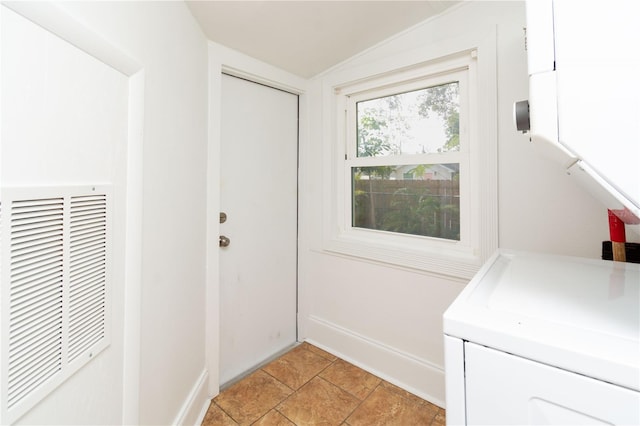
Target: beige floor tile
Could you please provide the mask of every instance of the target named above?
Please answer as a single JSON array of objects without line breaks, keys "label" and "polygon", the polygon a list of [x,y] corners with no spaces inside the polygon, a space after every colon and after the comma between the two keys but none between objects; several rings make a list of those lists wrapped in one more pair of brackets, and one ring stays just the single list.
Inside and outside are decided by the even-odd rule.
[{"label": "beige floor tile", "polygon": [[301,344],[301,346],[308,350],[317,354],[331,361],[336,361],[334,360],[339,359],[334,355],[306,342],[305,342]]},{"label": "beige floor tile", "polygon": [[227,389],[213,400],[240,425],[247,425],[252,423],[261,417],[291,394],[292,390],[269,375],[262,371],[258,370]]},{"label": "beige floor tile", "polygon": [[446,424],[446,418],[445,414],[446,414],[445,410],[441,408],[439,408],[437,413],[433,421],[432,420],[431,426],[445,426]]},{"label": "beige floor tile", "polygon": [[333,364],[323,371],[319,376],[347,391],[361,400],[363,400],[380,384],[381,379],[345,361],[338,359]]},{"label": "beige floor tile", "polygon": [[348,417],[347,422],[350,426],[396,426],[419,425],[430,425],[437,413],[438,407],[425,404],[417,403],[411,399],[403,397],[397,393],[391,391],[384,386],[378,386],[366,400]]},{"label": "beige floor tile", "polygon": [[277,407],[277,410],[299,426],[309,426],[314,425],[321,426],[341,425],[347,416],[357,407],[360,402],[357,398],[347,392],[319,377],[315,377],[299,390]]},{"label": "beige floor tile", "polygon": [[307,349],[302,344],[264,367],[263,370],[294,390],[299,388],[329,365],[331,361]]},{"label": "beige floor tile", "polygon": [[230,417],[218,406],[212,402],[202,422],[202,426],[237,426],[238,424]]},{"label": "beige floor tile", "polygon": [[265,415],[259,419],[259,420],[252,424],[252,426],[297,426],[281,414],[275,410],[271,410]]},{"label": "beige floor tile", "polygon": [[[395,385],[383,380],[380,385],[389,391],[395,393],[416,403],[421,404],[431,404],[427,401]],[[439,408],[438,406],[432,405],[435,409]]]}]

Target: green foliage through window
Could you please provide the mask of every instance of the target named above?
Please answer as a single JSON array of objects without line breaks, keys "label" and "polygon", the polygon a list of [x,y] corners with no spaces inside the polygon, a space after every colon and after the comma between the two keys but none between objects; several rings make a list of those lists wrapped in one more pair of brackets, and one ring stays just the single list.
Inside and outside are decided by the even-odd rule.
[{"label": "green foliage through window", "polygon": [[[390,167],[387,177],[381,177],[371,170],[376,168],[359,167],[353,168],[353,226],[362,228],[456,240],[460,240],[460,205],[458,164],[454,164],[430,165],[403,166],[402,169],[411,168],[412,179],[402,179],[410,172],[403,172]],[[431,176],[439,171],[445,179],[424,179],[424,175]],[[390,179],[396,175],[399,179]]]}]

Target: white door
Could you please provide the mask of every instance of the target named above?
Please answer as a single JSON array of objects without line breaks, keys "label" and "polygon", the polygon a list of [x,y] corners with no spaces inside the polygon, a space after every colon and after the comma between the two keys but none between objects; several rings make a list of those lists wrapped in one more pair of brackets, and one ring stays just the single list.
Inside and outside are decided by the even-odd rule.
[{"label": "white door", "polygon": [[220,226],[220,232],[229,239],[229,245],[220,249],[220,383],[223,384],[247,371],[296,342],[297,264],[297,176],[298,96],[238,78],[223,74],[221,96],[221,209],[228,217]]}]

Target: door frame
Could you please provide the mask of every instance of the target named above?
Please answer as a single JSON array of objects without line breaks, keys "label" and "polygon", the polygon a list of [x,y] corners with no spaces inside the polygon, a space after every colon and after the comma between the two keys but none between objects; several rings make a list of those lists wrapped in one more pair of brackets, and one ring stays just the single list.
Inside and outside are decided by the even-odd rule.
[{"label": "door frame", "polygon": [[[205,329],[206,365],[208,373],[208,393],[210,398],[219,394],[220,325],[219,306],[220,306],[219,251],[218,240],[220,233],[219,219],[220,203],[220,179],[219,172],[222,159],[220,154],[221,140],[221,77],[223,73],[292,93],[299,96],[299,128],[298,143],[299,171],[303,164],[303,148],[307,139],[307,96],[309,81],[213,42],[209,42],[208,50],[209,58],[209,124],[207,166],[207,205],[206,232],[207,254],[206,289],[206,320]],[[302,174],[298,173],[298,189],[303,187]],[[302,338],[303,334],[298,326],[298,339]],[[299,300],[302,293],[299,284],[298,296]],[[298,196],[299,213],[300,211],[300,196]],[[299,306],[298,320],[301,316]]]}]

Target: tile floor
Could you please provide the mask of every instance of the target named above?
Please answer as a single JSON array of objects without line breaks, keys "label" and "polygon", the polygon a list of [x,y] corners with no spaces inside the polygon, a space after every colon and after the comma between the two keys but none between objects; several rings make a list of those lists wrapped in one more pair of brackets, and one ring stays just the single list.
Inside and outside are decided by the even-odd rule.
[{"label": "tile floor", "polygon": [[226,426],[246,425],[267,426],[317,425],[360,426],[390,425],[405,426],[445,426],[445,410],[419,398],[375,376],[308,343],[303,343],[229,387],[213,399],[203,422],[203,426],[221,425]]}]

